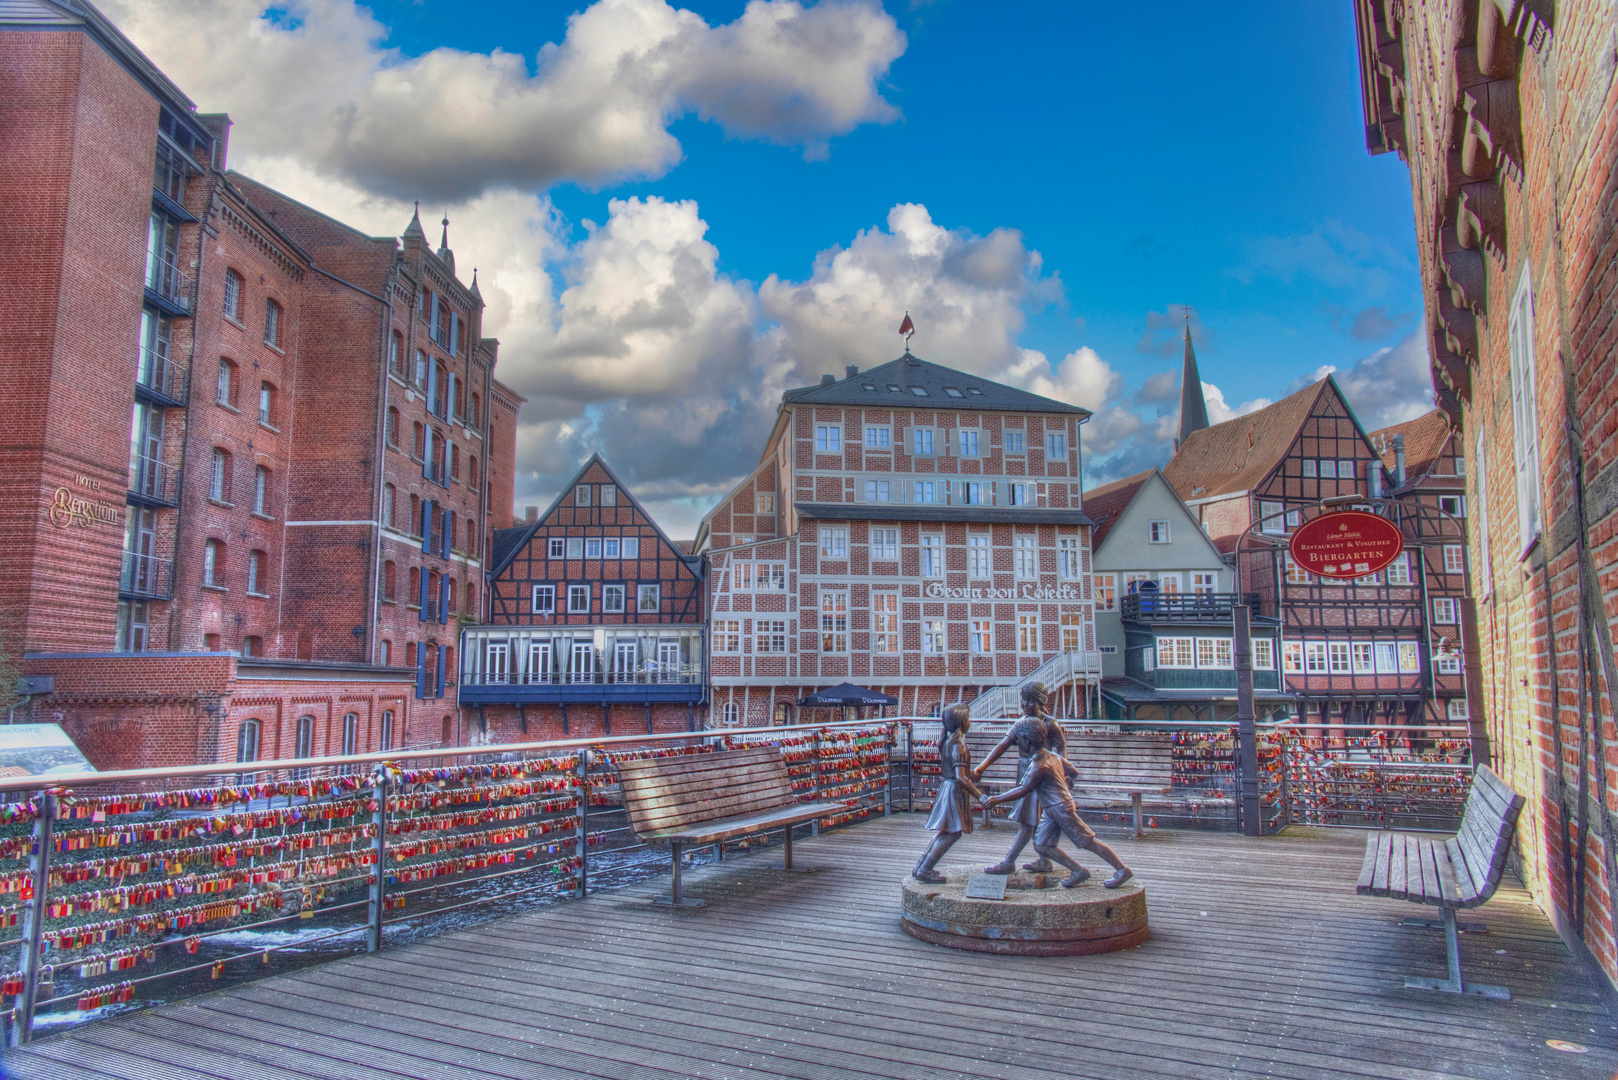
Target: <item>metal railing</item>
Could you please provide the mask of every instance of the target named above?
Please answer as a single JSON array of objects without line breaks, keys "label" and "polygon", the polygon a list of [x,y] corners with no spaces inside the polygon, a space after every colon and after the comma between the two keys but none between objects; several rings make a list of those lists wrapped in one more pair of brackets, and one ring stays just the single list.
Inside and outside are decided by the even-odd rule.
[{"label": "metal railing", "polygon": [[167,404],[182,405],[186,394],[186,372],[180,365],[150,348],[142,346],[139,350],[136,385]]},{"label": "metal railing", "polygon": [[462,672],[461,683],[468,686],[537,685],[572,685],[697,684],[703,681],[703,667],[699,664],[661,664],[655,661],[648,661],[632,669],[606,670],[546,670],[535,672],[492,673],[488,672]]},{"label": "metal railing", "polygon": [[172,564],[170,560],[128,551],[123,551],[119,588],[120,595],[146,599],[168,599],[172,592]]},{"label": "metal railing", "polygon": [[162,461],[144,456],[137,456],[132,469],[128,492],[142,502],[165,506],[178,506],[178,470]]},{"label": "metal railing", "polygon": [[1259,593],[1163,593],[1142,595],[1137,593],[1122,597],[1120,610],[1122,619],[1141,622],[1211,622],[1230,623],[1235,607],[1247,605],[1255,616],[1262,613]]},{"label": "metal railing", "polygon": [[1022,687],[1038,680],[1052,694],[1068,684],[1081,679],[1098,680],[1102,672],[1101,654],[1097,651],[1064,651],[1045,662],[1034,671],[1011,684],[991,687],[969,703],[970,714],[976,718],[994,718],[1021,715],[1020,696]]},{"label": "metal railing", "polygon": [[[703,753],[744,745],[780,744],[791,784],[803,801],[842,803],[842,808],[806,827],[810,832],[888,810],[892,723],[868,722],[578,739],[471,747],[430,747],[368,754],[85,774],[0,778],[0,952],[15,950],[16,964],[0,969],[1,1015],[9,1045],[30,1040],[42,1013],[91,1019],[136,1002],[167,1000],[363,948],[365,952],[465,925],[468,916],[510,914],[530,904],[567,900],[668,872],[668,853],[647,851],[628,824],[616,785],[616,762],[633,758]],[[780,841],[775,833],[738,839],[685,855],[701,859]]]},{"label": "metal railing", "polygon": [[191,276],[183,271],[171,258],[159,257],[148,253],[145,289],[154,296],[166,303],[186,312],[192,311],[194,300],[194,282]]}]

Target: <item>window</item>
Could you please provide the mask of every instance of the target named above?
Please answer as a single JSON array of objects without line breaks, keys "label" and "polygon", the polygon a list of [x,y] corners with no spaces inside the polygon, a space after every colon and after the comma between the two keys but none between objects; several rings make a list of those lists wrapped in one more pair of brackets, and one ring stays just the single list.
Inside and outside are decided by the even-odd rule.
[{"label": "window", "polygon": [[1016,536],[1014,540],[1015,572],[1018,579],[1031,580],[1037,578],[1038,568],[1038,561],[1035,536]]},{"label": "window", "polygon": [[1301,643],[1289,642],[1283,645],[1283,671],[1290,673],[1301,673],[1303,669],[1303,647]]},{"label": "window", "polygon": [[230,493],[229,475],[230,471],[230,454],[222,448],[213,448],[209,497],[220,502],[228,502]]},{"label": "window", "polygon": [[[934,434],[931,428],[912,428],[912,451],[914,456],[934,456]],[[923,500],[919,499],[916,501],[932,501],[931,499]]]},{"label": "window", "polygon": [[1286,527],[1282,517],[1285,505],[1279,502],[1259,501],[1259,513],[1261,521],[1260,529],[1262,533],[1273,535],[1285,535]]},{"label": "window", "polygon": [[991,573],[990,556],[990,537],[986,535],[969,535],[968,540],[968,571],[970,577],[982,579],[989,578]]},{"label": "window", "polygon": [[1192,572],[1191,576],[1192,582],[1191,593],[1196,594],[1215,594],[1218,589],[1218,572]]},{"label": "window", "polygon": [[1190,637],[1158,637],[1156,641],[1157,665],[1164,668],[1191,668],[1195,667],[1194,654],[1194,639]]},{"label": "window", "polygon": [[981,654],[987,654],[993,652],[993,639],[992,624],[989,619],[976,619],[970,621],[970,645],[972,653]]},{"label": "window", "polygon": [[621,546],[622,558],[627,560],[632,559],[638,559],[639,537],[623,537],[621,540]]},{"label": "window", "polygon": [[909,388],[913,395],[920,397],[929,396],[927,391],[924,387],[916,386],[910,386]]},{"label": "window", "polygon": [[1352,646],[1352,661],[1353,673],[1357,675],[1375,673],[1375,667],[1372,644],[1367,642],[1354,642]]},{"label": "window", "polygon": [[1520,282],[1511,306],[1508,335],[1510,357],[1515,471],[1520,550],[1526,550],[1541,532],[1540,456],[1537,410],[1537,380],[1534,347],[1534,318],[1530,264],[1525,264]]},{"label": "window", "polygon": [[603,537],[603,558],[618,560],[621,556],[620,538],[616,537]]},{"label": "window", "polygon": [[621,613],[625,612],[626,596],[626,586],[619,584],[603,585],[602,602],[602,613]]},{"label": "window", "polygon": [[979,457],[979,431],[975,429],[961,429],[958,434],[958,456],[965,457]]},{"label": "window", "polygon": [[1374,642],[1375,667],[1377,674],[1398,674],[1398,656],[1396,644],[1392,642]]},{"label": "window", "polygon": [[847,548],[848,532],[847,528],[820,526],[820,554],[822,558],[842,559],[847,557]]},{"label": "window", "polygon": [[896,560],[898,556],[898,529],[871,529],[870,558],[874,560]]},{"label": "window", "polygon": [[1159,573],[1157,580],[1161,594],[1167,596],[1179,595],[1180,590],[1180,573]]},{"label": "window", "polygon": [[1441,512],[1457,518],[1465,516],[1465,496],[1440,496],[1438,500]]},{"label": "window", "polygon": [[924,577],[942,577],[944,572],[943,547],[943,537],[938,535],[923,535],[921,539],[921,557],[922,573]]},{"label": "window", "polygon": [[982,483],[961,481],[959,485],[961,505],[982,505]]},{"label": "window", "polygon": [[784,654],[787,650],[787,622],[778,620],[755,620],[755,652],[762,654]]},{"label": "window", "polygon": [[[297,722],[294,758],[308,758],[313,756],[313,741],[315,720],[312,715],[300,716]],[[307,770],[298,770],[303,775],[307,776]]]},{"label": "window", "polygon": [[480,483],[479,463],[477,456],[468,454],[466,484],[472,490],[478,490]]},{"label": "window", "polygon": [[396,500],[396,490],[393,484],[385,483],[382,491],[381,508],[381,521],[384,526],[392,528],[395,524],[394,511]]},{"label": "window", "polygon": [[637,586],[637,612],[655,614],[660,613],[660,587],[655,584],[642,584]]},{"label": "window", "polygon": [[1059,574],[1061,578],[1071,580],[1081,578],[1081,563],[1078,538],[1058,538],[1058,556]]},{"label": "window", "polygon": [[1285,578],[1288,584],[1308,584],[1314,580],[1313,575],[1303,569],[1292,557],[1289,552],[1283,555],[1285,563]]},{"label": "window", "polygon": [[820,651],[824,653],[843,653],[848,651],[847,626],[847,592],[838,590],[827,590],[820,594]]},{"label": "window", "polygon": [[1337,475],[1340,480],[1347,480],[1354,479],[1356,475],[1355,462],[1348,460],[1342,460],[1337,463]]},{"label": "window", "polygon": [[841,425],[825,424],[815,425],[815,451],[821,453],[841,453]]},{"label": "window", "polygon": [[1330,642],[1329,647],[1329,671],[1334,674],[1349,674],[1351,669],[1350,660],[1350,645],[1346,642]]},{"label": "window", "polygon": [[378,750],[385,751],[394,749],[394,714],[392,710],[383,710],[381,719]]},{"label": "window", "polygon": [[575,487],[575,505],[579,507],[589,507],[591,504],[591,486],[582,484]]},{"label": "window", "polygon": [[216,392],[216,402],[223,405],[234,407],[235,403],[235,365],[227,359],[220,359],[219,364]]},{"label": "window", "polygon": [[1301,472],[1302,476],[1306,478],[1314,478],[1318,475],[1317,470],[1317,462],[1313,459],[1306,459],[1302,461]]},{"label": "window", "polygon": [[261,381],[258,410],[258,421],[265,426],[272,426],[273,408],[275,391],[273,385],[266,381]]},{"label": "window", "polygon": [[935,481],[914,481],[914,487],[915,495],[914,502],[918,504],[930,504],[935,502]]},{"label": "window", "polygon": [[1018,506],[1030,505],[1033,501],[1034,485],[1022,483],[1008,483],[1005,485],[1007,505]]},{"label": "window", "polygon": [[774,511],[774,493],[768,492],[759,492],[755,494],[755,513],[762,514],[772,514]]},{"label": "window", "polygon": [[238,729],[238,743],[236,761],[240,763],[255,761],[259,758],[259,750],[261,725],[258,719],[243,720]]},{"label": "window", "polygon": [[1327,645],[1323,642],[1307,642],[1305,646],[1305,660],[1306,672],[1310,674],[1327,673],[1328,667]]},{"label": "window", "polygon": [[602,538],[598,537],[590,537],[585,539],[585,557],[591,559],[600,559],[602,556]]},{"label": "window", "polygon": [[1047,460],[1066,459],[1066,439],[1065,434],[1057,432],[1051,432],[1046,435],[1047,449]]},{"label": "window", "polygon": [[891,502],[891,482],[887,480],[867,480],[865,484],[866,502]]},{"label": "window", "polygon": [[1446,709],[1446,717],[1451,720],[1465,720],[1469,718],[1468,701],[1464,698],[1453,698],[1447,700]]},{"label": "window", "polygon": [[739,726],[740,719],[739,706],[733,702],[729,702],[724,705],[722,711],[722,722],[724,726],[731,727]]},{"label": "window", "polygon": [[243,279],[235,270],[227,269],[224,282],[223,315],[235,321],[240,322],[240,310]]},{"label": "window", "polygon": [[1170,543],[1170,522],[1166,520],[1149,522],[1149,542],[1153,544],[1165,544]]},{"label": "window", "polygon": [[584,539],[581,537],[568,537],[566,540],[566,556],[570,559],[582,559],[584,556]]},{"label": "window", "polygon": [[954,398],[961,398],[965,396],[963,394],[958,388],[952,387],[945,387],[944,389],[946,396]]},{"label": "window", "polygon": [[213,587],[222,587],[224,568],[224,557],[225,551],[223,542],[216,539],[208,539],[205,543],[203,569],[203,585]]},{"label": "window", "polygon": [[602,484],[599,490],[599,505],[603,507],[611,507],[617,505],[616,494],[616,486],[612,484]]},{"label": "window", "polygon": [[423,460],[426,455],[426,440],[424,424],[418,422],[413,422],[413,435],[412,456],[418,460]]},{"label": "window", "polygon": [[569,603],[567,608],[571,612],[588,612],[590,605],[590,587],[586,585],[569,585],[568,590]]},{"label": "window", "polygon": [[1096,573],[1093,579],[1093,583],[1095,607],[1097,611],[1116,611],[1117,577],[1115,573]]},{"label": "window", "polygon": [[1251,665],[1256,670],[1274,670],[1274,644],[1271,638],[1256,638],[1251,641]]},{"label": "window", "polygon": [[1038,617],[1037,613],[1017,613],[1017,637],[1019,653],[1029,654],[1040,652]]},{"label": "window", "polygon": [[867,426],[865,430],[865,444],[867,448],[881,450],[891,449],[891,428],[883,426]]},{"label": "window", "polygon": [[1061,647],[1064,652],[1079,651],[1082,647],[1083,615],[1076,613],[1065,613],[1060,616]]},{"label": "window", "polygon": [[1418,647],[1416,642],[1397,642],[1399,673],[1404,674],[1420,672],[1419,655]]},{"label": "window", "polygon": [[1490,525],[1486,495],[1486,478],[1487,474],[1485,434],[1480,423],[1475,449],[1476,473],[1479,513],[1477,534],[1478,544],[1478,557],[1476,563],[1480,573],[1480,595],[1487,597],[1492,593],[1492,575]]},{"label": "window", "polygon": [[461,455],[458,447],[452,440],[447,443],[449,461],[449,472],[452,479],[460,480],[461,476]]},{"label": "window", "polygon": [[532,595],[532,613],[547,614],[552,614],[555,610],[556,589],[554,585],[534,585]]},{"label": "window", "polygon": [[424,386],[427,380],[428,364],[425,352],[418,349],[415,354],[412,382],[419,387]]},{"label": "window", "polygon": [[404,367],[404,354],[403,337],[400,332],[394,331],[390,336],[389,342],[388,363],[389,373],[401,378],[405,376]]},{"label": "window", "polygon": [[266,306],[264,340],[266,344],[279,348],[281,341],[282,308],[275,300],[266,300]]},{"label": "window", "polygon": [[1319,462],[1319,475],[1323,478],[1331,478],[1335,479],[1337,475],[1337,469],[1335,460],[1323,460]]},{"label": "window", "polygon": [[923,654],[942,655],[946,650],[946,638],[943,620],[923,620],[922,625],[922,650]]},{"label": "window", "polygon": [[1437,674],[1457,675],[1461,673],[1462,661],[1460,656],[1452,653],[1446,656],[1435,656],[1435,663]]},{"label": "window", "polygon": [[255,473],[253,503],[253,513],[267,516],[267,491],[269,484],[269,470],[264,466],[255,466]]},{"label": "window", "polygon": [[1387,584],[1392,585],[1407,585],[1411,584],[1409,552],[1399,554],[1387,568]]},{"label": "window", "polygon": [[561,537],[551,537],[548,541],[548,558],[555,559],[559,559],[564,558],[565,552],[565,539]]},{"label": "window", "polygon": [[256,549],[249,551],[248,558],[246,591],[250,594],[257,595],[265,595],[267,586],[265,578],[265,571],[267,567],[267,557],[265,552]]},{"label": "window", "polygon": [[1445,624],[1452,625],[1457,622],[1457,602],[1452,598],[1439,597],[1432,600],[1433,614],[1433,620],[1435,624]]},{"label": "window", "polygon": [[872,593],[872,616],[873,620],[872,651],[878,654],[897,654],[899,650],[899,599],[897,593],[887,592]]},{"label": "window", "polygon": [[713,648],[716,653],[736,653],[741,651],[741,620],[715,620],[713,624]]},{"label": "window", "polygon": [[1010,456],[1021,456],[1025,454],[1025,437],[1023,431],[1006,431],[1005,436],[1005,453]]}]

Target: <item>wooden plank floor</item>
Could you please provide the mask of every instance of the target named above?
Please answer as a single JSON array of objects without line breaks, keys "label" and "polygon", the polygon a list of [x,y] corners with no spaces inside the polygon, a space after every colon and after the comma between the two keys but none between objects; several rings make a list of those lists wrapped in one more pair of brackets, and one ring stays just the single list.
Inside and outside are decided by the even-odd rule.
[{"label": "wooden plank floor", "polygon": [[[778,849],[692,872],[688,889],[712,902],[702,910],[672,910],[645,903],[663,882],[605,894],[377,954],[355,957],[95,1024],[36,1044],[7,1058],[8,1075],[59,1080],[281,1080],[593,1078],[739,1080],[981,1077],[1122,1080],[1165,1078],[1602,1078],[1618,1073],[1618,1028],[1605,1000],[1513,879],[1478,913],[1490,933],[1461,938],[1468,976],[1512,988],[1510,1003],[1405,990],[1401,974],[1443,974],[1442,936],[1397,925],[1418,906],[1355,895],[1364,833],[1301,828],[1264,840],[1189,831],[1114,842],[1147,888],[1153,941],[1135,950],[1097,957],[997,958],[924,945],[897,929],[898,884],[927,840],[920,815],[897,815],[801,842],[797,855],[811,876],[770,870]],[[1002,855],[1010,830],[1001,827],[964,838],[948,861],[987,863]],[[1554,1051],[1551,1038],[1588,1046],[1585,1055]]]}]

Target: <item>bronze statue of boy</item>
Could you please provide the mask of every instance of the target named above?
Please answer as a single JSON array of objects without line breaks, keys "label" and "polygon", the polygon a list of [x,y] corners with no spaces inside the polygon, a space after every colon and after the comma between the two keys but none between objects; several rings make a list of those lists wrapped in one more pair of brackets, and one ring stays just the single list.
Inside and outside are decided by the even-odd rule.
[{"label": "bronze statue of boy", "polygon": [[[1006,858],[1000,863],[986,869],[988,873],[1009,874],[1014,871],[1017,858],[1030,839],[1035,841],[1036,852],[1042,850],[1041,844],[1055,844],[1059,838],[1059,829],[1048,821],[1042,824],[1039,801],[1031,795],[1018,801],[1007,819],[1018,825],[1018,833]],[[1047,735],[1046,749],[1064,758],[1067,751],[1064,729],[1046,711],[1049,699],[1048,692],[1042,683],[1035,681],[1021,687],[1020,702],[1024,716],[1044,722]],[[979,780],[985,771],[1015,743],[1012,731],[1006,735],[971,773],[972,780]],[[1049,860],[1043,856],[1024,865],[1023,870],[1048,874],[1053,868]],[[1023,780],[1033,759],[1029,753],[1019,750],[1017,777],[1019,783]]]},{"label": "bronze statue of boy", "polygon": [[[1014,725],[1009,736],[1031,762],[1018,785],[1003,794],[983,800],[984,809],[1015,799],[1036,801],[1050,828],[1042,827],[1035,839],[1036,850],[1042,858],[1059,863],[1073,871],[1061,884],[1069,888],[1079,885],[1091,877],[1090,873],[1059,848],[1060,835],[1066,835],[1078,848],[1091,850],[1114,868],[1115,872],[1103,885],[1109,889],[1118,888],[1132,877],[1132,871],[1126,867],[1110,847],[1101,842],[1079,816],[1068,783],[1069,776],[1078,774],[1071,764],[1048,749],[1046,725],[1036,717],[1025,717]],[[1002,863],[985,869],[990,873],[1010,873],[1016,853],[1014,848],[1012,856]],[[1027,840],[1019,831],[1018,847]]]}]

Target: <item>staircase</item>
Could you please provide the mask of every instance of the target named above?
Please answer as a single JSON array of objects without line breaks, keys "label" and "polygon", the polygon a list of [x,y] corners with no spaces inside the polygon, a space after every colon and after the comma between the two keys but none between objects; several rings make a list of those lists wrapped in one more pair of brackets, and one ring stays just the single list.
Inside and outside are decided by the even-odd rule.
[{"label": "staircase", "polygon": [[1099,682],[1102,671],[1102,659],[1099,651],[1071,651],[1060,653],[1028,675],[1011,684],[991,687],[968,704],[973,719],[997,719],[1021,716],[1020,696],[1023,686],[1036,681],[1044,685],[1054,702],[1062,689],[1075,682]]}]

